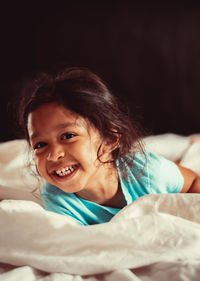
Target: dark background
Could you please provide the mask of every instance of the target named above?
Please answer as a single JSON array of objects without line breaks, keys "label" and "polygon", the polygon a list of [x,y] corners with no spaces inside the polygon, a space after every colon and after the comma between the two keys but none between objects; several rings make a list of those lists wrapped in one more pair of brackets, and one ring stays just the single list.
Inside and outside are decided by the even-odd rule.
[{"label": "dark background", "polygon": [[8,103],[13,103],[13,95],[18,95],[18,85],[24,77],[40,70],[51,69],[57,66],[85,66],[96,72],[105,80],[113,91],[121,98],[123,102],[127,102],[130,106],[133,117],[137,118],[146,129],[155,134],[170,132],[186,135],[200,132],[200,16],[200,7],[190,2],[185,5],[182,1],[171,4],[155,3],[137,5],[135,1],[66,1],[54,3],[45,1],[20,3],[20,2],[4,4],[0,11],[0,52],[1,56],[0,65],[1,73],[0,80],[0,142],[16,138],[15,127],[15,118],[7,108]]}]

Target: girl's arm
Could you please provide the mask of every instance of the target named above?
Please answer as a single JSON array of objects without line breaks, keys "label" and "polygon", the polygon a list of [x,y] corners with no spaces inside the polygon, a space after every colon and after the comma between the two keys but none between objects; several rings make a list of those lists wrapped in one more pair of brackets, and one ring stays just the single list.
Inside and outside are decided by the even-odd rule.
[{"label": "girl's arm", "polygon": [[200,177],[193,171],[187,168],[183,167],[179,165],[177,165],[184,178],[184,185],[181,191],[181,193],[187,193],[185,192],[194,193],[200,193]]}]

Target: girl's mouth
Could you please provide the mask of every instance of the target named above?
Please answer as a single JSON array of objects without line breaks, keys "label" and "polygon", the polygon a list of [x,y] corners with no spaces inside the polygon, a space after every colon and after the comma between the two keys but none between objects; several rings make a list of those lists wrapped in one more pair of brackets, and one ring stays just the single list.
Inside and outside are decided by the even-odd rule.
[{"label": "girl's mouth", "polygon": [[78,170],[79,166],[80,165],[76,164],[75,165],[64,167],[66,168],[59,168],[59,169],[54,171],[53,174],[57,179],[62,180],[63,180],[70,177]]}]

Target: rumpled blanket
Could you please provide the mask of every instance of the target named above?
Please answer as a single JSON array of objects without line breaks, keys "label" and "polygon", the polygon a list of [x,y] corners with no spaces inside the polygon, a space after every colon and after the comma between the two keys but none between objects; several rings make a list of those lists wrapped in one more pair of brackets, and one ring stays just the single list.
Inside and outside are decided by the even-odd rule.
[{"label": "rumpled blanket", "polygon": [[40,205],[34,202],[15,200],[5,200],[0,203],[0,253],[1,271],[0,280],[117,280],[163,280],[200,280],[200,194],[164,194],[162,195],[146,195],[128,206],[121,211],[108,223],[84,227],[79,225],[69,218],[61,215],[45,211]]},{"label": "rumpled blanket", "polygon": [[[20,140],[0,144],[0,199],[3,199],[0,203],[0,280],[7,281],[57,281],[68,280],[79,281],[83,280],[92,281],[102,280],[107,281],[151,280],[156,281],[200,280],[200,194],[175,194],[147,195],[142,197],[120,211],[110,222],[98,225],[88,226],[82,226],[76,223],[72,218],[54,213],[48,212],[43,208],[38,192],[34,193],[31,191],[36,187],[40,187],[40,183],[29,172],[30,167],[24,159],[26,144]],[[190,143],[190,138],[170,134],[161,136],[146,138],[144,142],[147,149],[162,155],[172,160],[179,159],[181,164],[193,169],[198,173],[200,172],[200,141]],[[174,148],[174,153],[170,152]]]}]

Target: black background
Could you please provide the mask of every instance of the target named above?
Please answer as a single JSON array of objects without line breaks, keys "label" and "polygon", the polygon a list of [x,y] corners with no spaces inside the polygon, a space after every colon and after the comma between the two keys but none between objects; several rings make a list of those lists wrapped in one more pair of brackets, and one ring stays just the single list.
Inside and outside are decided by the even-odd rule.
[{"label": "black background", "polygon": [[16,1],[8,2],[1,7],[0,28],[0,51],[1,57],[0,66],[1,70],[0,83],[0,142],[16,138],[15,127],[15,118],[7,108],[8,103],[13,103],[13,95],[18,95],[18,87],[19,81],[35,72],[60,66],[85,66],[96,72],[107,82],[110,87],[122,100],[130,105],[133,116],[138,118],[144,128],[155,134],[170,132],[186,135],[200,132],[199,126],[200,116],[200,8],[197,4],[178,2],[168,3],[138,4],[133,1],[67,1],[60,2],[28,1],[24,3]]}]

